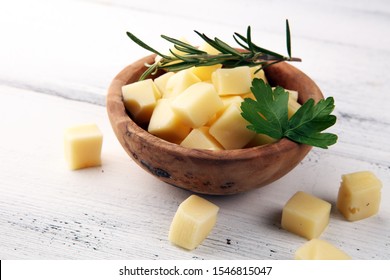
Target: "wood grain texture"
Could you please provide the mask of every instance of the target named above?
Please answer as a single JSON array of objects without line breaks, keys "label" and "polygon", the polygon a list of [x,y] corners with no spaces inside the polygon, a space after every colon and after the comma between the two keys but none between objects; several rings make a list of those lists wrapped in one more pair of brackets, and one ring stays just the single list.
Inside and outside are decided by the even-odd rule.
[{"label": "wood grain texture", "polygon": [[[298,190],[305,191],[332,203],[330,224],[321,237],[342,249],[354,259],[390,259],[390,180],[389,147],[390,124],[388,84],[390,73],[387,69],[390,58],[390,36],[385,36],[390,22],[390,8],[387,0],[359,1],[269,1],[244,1],[239,6],[232,0],[208,1],[212,8],[205,11],[202,7],[170,9],[168,4],[162,11],[158,0],[141,2],[116,0],[111,1],[25,1],[0,2],[0,31],[2,38],[0,49],[0,134],[0,259],[293,259],[294,251],[306,241],[280,228],[280,217],[283,204]],[[297,67],[312,77],[324,94],[335,98],[338,121],[331,131],[339,135],[339,142],[328,150],[315,149],[289,174],[270,185],[248,193],[225,197],[203,196],[221,207],[217,224],[207,239],[195,250],[189,252],[171,245],[167,238],[170,223],[179,203],[189,196],[190,192],[166,184],[149,175],[129,158],[114,135],[104,105],[108,86],[115,75],[128,64],[148,54],[126,39],[125,31],[132,31],[157,48],[166,48],[159,35],[186,36],[197,42],[191,34],[194,29],[229,39],[233,31],[244,32],[248,24],[252,26],[253,40],[271,49],[284,50],[284,21],[287,17],[291,23],[293,55],[304,59]],[[372,170],[383,181],[382,202],[378,215],[358,222],[346,222],[334,206],[342,174],[360,170]],[[67,169],[63,155],[63,129],[69,125],[96,122],[103,132],[102,166],[73,172]],[[279,13],[245,13],[260,10],[265,5]]]}]

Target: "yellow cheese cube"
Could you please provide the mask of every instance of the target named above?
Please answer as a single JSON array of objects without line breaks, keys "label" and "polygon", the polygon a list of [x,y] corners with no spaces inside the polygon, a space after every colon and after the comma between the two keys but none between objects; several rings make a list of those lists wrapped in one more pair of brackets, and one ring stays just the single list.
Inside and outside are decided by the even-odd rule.
[{"label": "yellow cheese cube", "polygon": [[263,134],[256,134],[252,140],[245,146],[248,147],[254,147],[269,144],[273,143],[277,141],[277,139],[275,139],[267,135]]},{"label": "yellow cheese cube", "polygon": [[290,98],[295,101],[298,101],[298,91],[286,89],[286,90],[289,94],[289,98]]},{"label": "yellow cheese cube", "polygon": [[331,207],[331,204],[321,199],[301,191],[299,191],[291,197],[283,208],[282,214],[281,227],[291,232],[306,238],[310,240],[311,239],[319,237],[329,223],[329,219]]},{"label": "yellow cheese cube", "polygon": [[294,113],[295,115],[295,113],[301,106],[301,104],[300,104],[296,101],[292,95],[289,95],[288,104],[288,118],[291,118]]},{"label": "yellow cheese cube", "polygon": [[148,132],[161,138],[167,141],[178,144],[187,136],[190,131],[190,127],[184,125],[180,120],[176,114],[172,111],[171,104],[171,100],[167,99],[160,99],[157,103],[150,120],[148,127]]},{"label": "yellow cheese cube", "polygon": [[219,51],[206,42],[203,42],[202,45],[200,45],[198,49],[203,51],[209,54],[214,55],[218,54],[221,52]]},{"label": "yellow cheese cube", "polygon": [[202,126],[207,123],[208,120],[213,117],[214,114],[224,106],[219,96],[216,92],[212,84],[204,82],[200,82],[193,85],[188,88],[181,94],[175,98],[172,102],[172,108],[185,124],[193,128],[196,128]]},{"label": "yellow cheese cube", "polygon": [[343,175],[341,184],[339,190],[337,202],[337,207],[347,220],[352,221],[360,220],[374,215],[379,211],[382,183],[371,171],[362,171]]},{"label": "yellow cheese cube", "polygon": [[213,72],[218,69],[222,68],[222,64],[215,64],[217,65],[204,66],[200,66],[191,68],[193,73],[202,81],[211,81],[211,77]]},{"label": "yellow cheese cube", "polygon": [[201,81],[192,71],[191,69],[188,69],[177,72],[167,80],[167,81],[163,98],[174,98],[180,94],[190,86]]},{"label": "yellow cheese cube", "polygon": [[83,125],[80,125],[68,128],[65,130],[64,139],[65,153],[65,157],[68,163],[69,167],[73,170],[101,165],[101,152],[102,146],[103,136],[97,125],[93,124],[87,124]]},{"label": "yellow cheese cube", "polygon": [[209,128],[204,126],[204,127],[197,128],[192,130],[188,135],[182,142],[180,145],[181,145],[188,148],[203,149],[212,150],[222,150],[223,148],[209,133]]},{"label": "yellow cheese cube", "polygon": [[255,136],[255,132],[251,131],[247,127],[249,123],[241,116],[241,110],[238,104],[232,103],[222,114],[211,126],[209,132],[225,149],[238,149],[242,148],[249,143],[251,139]]},{"label": "yellow cheese cube", "polygon": [[153,80],[155,81],[154,82],[162,96],[166,95],[166,86],[168,79],[174,75],[174,72],[167,72]]},{"label": "yellow cheese cube", "polygon": [[255,78],[256,78],[264,80],[265,83],[268,83],[267,78],[266,78],[264,70],[262,69],[258,71],[257,70],[262,67],[260,66],[253,66],[255,67],[250,67],[251,76],[252,80]]},{"label": "yellow cheese cube", "polygon": [[[215,65],[207,66],[193,67],[192,69],[194,74],[198,77],[203,81],[210,81],[212,73],[217,69],[221,68],[223,64],[217,64]],[[220,53],[219,51],[210,45],[206,42],[204,42],[199,48],[199,50],[205,51],[207,53],[213,55]]]},{"label": "yellow cheese cube", "polygon": [[[285,90],[289,93],[288,106],[288,116],[290,117],[298,110],[301,105],[301,104],[298,103],[298,93],[297,91],[289,90]],[[253,93],[252,92],[242,95],[243,99],[248,98],[255,100],[257,100],[256,99]]]},{"label": "yellow cheese cube", "polygon": [[223,103],[223,110],[230,106],[232,104],[238,104],[236,105],[241,106],[241,104],[244,100],[241,96],[237,95],[232,95],[234,96],[222,96],[221,99]]},{"label": "yellow cheese cube", "polygon": [[218,69],[212,73],[212,81],[219,95],[233,95],[249,93],[252,81],[250,68],[247,66],[240,66],[242,67],[230,68],[224,68]]},{"label": "yellow cheese cube", "polygon": [[352,258],[341,250],[330,243],[323,240],[317,239],[312,239],[299,248],[297,250],[294,257],[295,260],[349,260]]},{"label": "yellow cheese cube", "polygon": [[219,207],[212,203],[196,195],[192,195],[180,204],[170,226],[169,235],[169,239],[172,243],[189,250],[192,250],[202,243],[204,239],[208,236],[212,229],[216,224]]},{"label": "yellow cheese cube", "polygon": [[241,96],[237,95],[233,95],[231,96],[221,96],[222,104],[223,102],[223,106],[206,124],[206,126],[211,126],[223,113],[231,104],[236,104],[240,107],[244,99]]},{"label": "yellow cheese cube", "polygon": [[[173,56],[172,51],[174,54],[181,55],[185,55],[185,53],[184,52],[179,50],[175,48],[174,44],[172,44],[168,51],[167,50],[164,54],[167,56]],[[190,43],[186,38],[182,37],[179,40],[185,43],[190,44]],[[158,54],[155,58],[155,62],[157,62],[161,60],[163,58],[159,55]],[[165,65],[171,65],[176,63],[178,62],[172,62]]]},{"label": "yellow cheese cube", "polygon": [[149,122],[152,113],[155,107],[157,100],[162,97],[154,83],[150,78],[146,80],[139,81],[123,86],[122,89],[123,101],[126,108],[132,116],[135,121],[140,124]]},{"label": "yellow cheese cube", "polygon": [[[172,55],[171,51],[172,52],[179,55],[185,55],[186,53],[180,50],[176,49],[174,44],[172,44],[172,45],[167,53],[167,55],[172,56]],[[180,38],[179,39],[179,40],[190,45],[192,44],[186,39],[188,38],[182,37]]]}]

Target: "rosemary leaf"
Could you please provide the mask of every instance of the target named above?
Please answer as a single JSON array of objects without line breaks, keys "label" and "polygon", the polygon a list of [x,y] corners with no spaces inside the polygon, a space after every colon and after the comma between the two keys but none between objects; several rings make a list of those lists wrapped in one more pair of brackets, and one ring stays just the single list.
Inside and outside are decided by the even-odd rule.
[{"label": "rosemary leaf", "polygon": [[160,56],[165,58],[166,56],[149,46],[133,34],[129,32],[127,32],[128,37],[136,43],[142,47]]},{"label": "rosemary leaf", "polygon": [[161,35],[161,37],[170,42],[174,44],[175,44],[175,48],[182,51],[187,53],[198,54],[206,54],[206,52],[202,51],[195,47],[187,43],[181,41],[177,39],[172,38],[165,35]]},{"label": "rosemary leaf", "polygon": [[[300,58],[291,57],[291,35],[288,20],[286,20],[286,34],[287,50],[288,56],[285,56],[259,46],[252,42],[251,26],[247,26],[246,37],[238,33],[234,33],[233,37],[235,41],[243,50],[239,50],[231,46],[219,38],[212,39],[203,33],[194,31],[200,38],[212,47],[220,52],[217,54],[209,54],[198,49],[197,47],[177,39],[163,35],[160,36],[169,42],[174,44],[174,50],[170,50],[170,54],[163,54],[148,45],[131,33],[127,32],[128,37],[135,43],[143,48],[161,56],[161,59],[148,67],[147,71],[139,78],[141,80],[148,76],[156,73],[160,69],[167,71],[177,71],[187,69],[191,67],[208,66],[219,64],[226,68],[230,68],[240,66],[260,66],[257,72],[270,65],[284,61],[301,61]],[[180,51],[179,55],[175,50]]]},{"label": "rosemary leaf", "polygon": [[291,37],[289,25],[288,20],[286,20],[286,34],[287,50],[288,54],[291,59]]}]

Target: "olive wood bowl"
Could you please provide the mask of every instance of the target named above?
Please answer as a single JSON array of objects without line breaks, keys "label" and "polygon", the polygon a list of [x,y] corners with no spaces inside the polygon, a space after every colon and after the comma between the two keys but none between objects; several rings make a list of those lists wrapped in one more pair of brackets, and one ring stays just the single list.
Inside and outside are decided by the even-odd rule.
[{"label": "olive wood bowl", "polygon": [[[146,70],[145,63],[153,64],[155,55],[151,55],[141,59],[126,67],[115,77],[109,87],[106,101],[108,115],[113,129],[120,143],[131,158],[140,166],[148,172],[168,184],[198,193],[216,195],[234,194],[251,190],[264,186],[280,178],[289,172],[301,162],[311,149],[311,146],[296,143],[285,138],[274,143],[256,147],[240,149],[216,151],[197,149],[190,149],[161,139],[149,133],[133,121],[126,110],[122,98],[121,86],[137,81],[142,73]],[[283,62],[265,68],[266,76],[270,84],[274,86],[278,85],[288,89],[299,91],[299,102],[302,103],[311,98],[317,101],[323,98],[321,91],[311,78],[290,64]]]}]

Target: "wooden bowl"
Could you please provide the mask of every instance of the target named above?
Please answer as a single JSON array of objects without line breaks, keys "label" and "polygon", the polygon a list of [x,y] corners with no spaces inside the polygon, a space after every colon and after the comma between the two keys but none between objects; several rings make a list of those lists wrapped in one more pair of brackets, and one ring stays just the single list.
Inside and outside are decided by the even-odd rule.
[{"label": "wooden bowl", "polygon": [[[121,90],[122,86],[136,81],[145,70],[145,63],[153,63],[155,55],[151,55],[137,61],[123,69],[113,80],[109,88],[107,98],[107,109],[109,118],[114,131],[120,143],[131,158],[140,166],[148,172],[168,184],[195,192],[204,194],[221,195],[234,194],[251,190],[267,185],[282,177],[294,168],[307,154],[311,150],[311,146],[296,143],[287,139],[282,139],[272,144],[250,148],[232,150],[214,151],[187,148],[163,140],[149,133],[134,122],[129,116],[124,106]],[[321,91],[313,81],[301,71],[287,63],[282,62],[268,67],[264,70],[271,85],[279,85],[287,89],[297,90],[299,94],[299,102],[302,103],[311,98],[317,101],[323,98]]]}]

